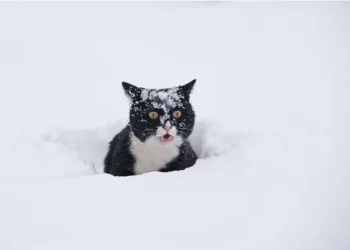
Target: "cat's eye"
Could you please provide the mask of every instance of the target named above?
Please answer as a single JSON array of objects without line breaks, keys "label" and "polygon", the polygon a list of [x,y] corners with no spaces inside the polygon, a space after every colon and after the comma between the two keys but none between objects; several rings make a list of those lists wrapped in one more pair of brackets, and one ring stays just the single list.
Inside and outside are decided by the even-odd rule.
[{"label": "cat's eye", "polygon": [[153,119],[154,120],[158,118],[159,116],[160,115],[156,112],[153,111],[149,113],[150,120],[151,119]]},{"label": "cat's eye", "polygon": [[177,110],[173,112],[173,117],[177,119],[181,117],[182,114],[181,111]]}]

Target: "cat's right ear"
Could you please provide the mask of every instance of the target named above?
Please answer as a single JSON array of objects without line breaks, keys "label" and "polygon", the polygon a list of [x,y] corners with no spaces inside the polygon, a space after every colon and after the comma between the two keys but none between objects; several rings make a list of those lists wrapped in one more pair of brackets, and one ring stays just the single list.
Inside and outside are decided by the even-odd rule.
[{"label": "cat's right ear", "polygon": [[139,89],[138,87],[126,82],[122,82],[122,85],[124,89],[126,94],[131,100],[135,100],[140,95],[141,91],[140,87]]}]

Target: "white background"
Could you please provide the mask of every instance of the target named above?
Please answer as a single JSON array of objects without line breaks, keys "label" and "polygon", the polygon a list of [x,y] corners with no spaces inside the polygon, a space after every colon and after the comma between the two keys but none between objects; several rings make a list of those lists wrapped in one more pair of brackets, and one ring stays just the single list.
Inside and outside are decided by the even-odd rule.
[{"label": "white background", "polygon": [[[349,133],[350,101],[350,3],[342,3],[88,3],[2,3],[0,7],[0,150],[0,249],[267,249],[350,249],[349,215],[350,139]],[[129,178],[115,178],[105,175],[95,175],[92,166],[100,171],[109,139],[127,123],[128,103],[121,87],[122,81],[149,88],[163,88],[184,84],[196,78],[197,82],[192,98],[198,119],[192,142],[201,158],[193,168],[177,173],[155,173]]]}]

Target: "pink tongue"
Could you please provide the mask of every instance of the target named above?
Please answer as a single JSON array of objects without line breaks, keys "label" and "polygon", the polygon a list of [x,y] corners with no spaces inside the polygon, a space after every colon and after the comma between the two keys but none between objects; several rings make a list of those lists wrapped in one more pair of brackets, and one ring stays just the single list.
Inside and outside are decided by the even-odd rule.
[{"label": "pink tongue", "polygon": [[168,134],[167,134],[163,136],[162,139],[164,141],[170,141],[172,138],[172,136]]},{"label": "pink tongue", "polygon": [[171,135],[167,134],[163,136],[163,139],[167,140],[171,138]]}]

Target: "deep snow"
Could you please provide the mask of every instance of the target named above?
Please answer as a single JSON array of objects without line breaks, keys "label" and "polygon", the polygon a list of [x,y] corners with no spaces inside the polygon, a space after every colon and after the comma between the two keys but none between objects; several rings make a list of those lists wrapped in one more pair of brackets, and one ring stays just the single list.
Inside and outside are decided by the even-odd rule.
[{"label": "deep snow", "polygon": [[[350,249],[350,194],[349,190],[350,144],[349,131],[350,103],[350,3],[344,3],[132,3],[0,3],[0,109],[1,113],[0,218],[0,249],[182,249]],[[127,178],[115,178],[101,173],[103,160],[110,138],[127,123],[128,101],[121,86],[122,81],[149,88],[166,88],[186,83],[195,77],[197,81],[192,100],[198,119],[191,141],[200,159],[194,167],[185,171],[168,173],[153,173]]]}]

